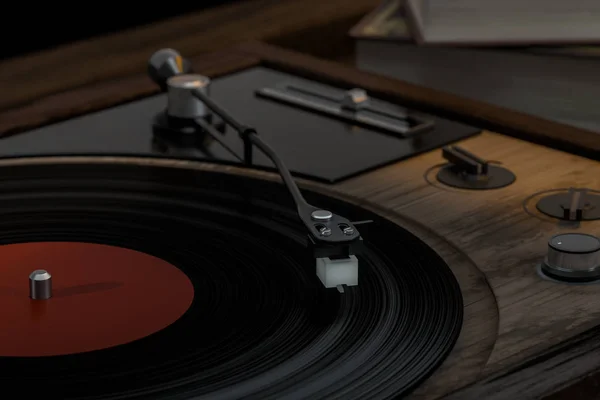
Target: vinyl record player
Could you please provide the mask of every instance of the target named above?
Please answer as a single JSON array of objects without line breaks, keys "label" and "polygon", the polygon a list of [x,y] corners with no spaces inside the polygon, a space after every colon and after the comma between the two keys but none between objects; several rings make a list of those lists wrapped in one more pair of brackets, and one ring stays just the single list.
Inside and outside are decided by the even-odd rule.
[{"label": "vinyl record player", "polygon": [[241,399],[544,398],[573,386],[600,366],[595,336],[600,319],[600,165],[597,160],[600,138],[555,124],[369,74],[255,42],[226,52],[187,59],[171,48],[149,55],[148,70],[128,79],[79,88],[0,115],[0,253],[1,257],[0,380],[5,390],[17,390],[23,395],[67,399]]}]

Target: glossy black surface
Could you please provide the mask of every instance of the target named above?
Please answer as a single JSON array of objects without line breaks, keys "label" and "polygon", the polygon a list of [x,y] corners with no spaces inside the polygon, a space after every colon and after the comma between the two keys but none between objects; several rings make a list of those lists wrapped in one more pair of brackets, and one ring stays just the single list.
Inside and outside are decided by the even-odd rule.
[{"label": "glossy black surface", "polygon": [[[307,83],[304,79],[262,67],[257,67],[214,80],[211,89],[211,96],[242,123],[254,127],[279,155],[291,171],[298,175],[329,182],[333,182],[356,175],[374,168],[434,149],[477,133],[478,129],[465,125],[432,117],[436,126],[434,130],[409,138],[401,138],[347,124],[336,119],[257,97],[255,93],[260,88],[282,82]],[[166,95],[159,95],[3,139],[0,143],[0,156],[57,155],[106,155],[166,156],[173,157],[210,159],[207,155],[197,150],[189,149],[161,153],[153,144],[151,123],[154,116],[166,107]],[[216,142],[208,148],[213,156],[220,160],[235,163],[239,162]],[[225,135],[225,141],[241,155],[243,146],[239,136],[229,129]],[[261,167],[271,167],[270,161],[260,153],[255,152],[255,163]]]},{"label": "glossy black surface", "polygon": [[[277,182],[257,180],[239,175],[154,166],[110,163],[61,163],[51,161],[47,164],[0,167],[0,244],[46,241],[74,241],[106,244],[140,251],[169,262],[187,275],[194,287],[194,301],[182,317],[164,329],[136,341],[96,351],[45,357],[0,357],[0,383],[5,393],[18,391],[20,399],[105,400],[235,400],[239,399],[378,400],[404,397],[435,371],[452,349],[460,333],[463,319],[463,301],[459,284],[444,260],[423,241],[398,225],[362,208],[306,190],[307,201],[356,220],[371,220],[375,229],[369,233],[359,260],[359,286],[345,287],[343,295],[334,288],[325,289],[315,273],[315,261],[306,247],[306,232],[285,187]],[[5,334],[2,340],[40,340],[34,337],[12,338]],[[2,299],[13,300],[10,285]],[[138,312],[124,304],[124,312]]]}]

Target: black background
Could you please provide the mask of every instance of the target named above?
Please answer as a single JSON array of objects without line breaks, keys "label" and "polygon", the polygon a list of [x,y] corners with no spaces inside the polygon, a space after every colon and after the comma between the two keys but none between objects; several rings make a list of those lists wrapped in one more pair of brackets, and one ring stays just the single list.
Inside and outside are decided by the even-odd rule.
[{"label": "black background", "polygon": [[3,5],[0,28],[0,60],[44,49],[71,42],[139,26],[216,6],[232,3],[239,0],[202,0],[194,2],[143,2],[139,3],[127,2],[87,2],[52,3],[11,2]]}]

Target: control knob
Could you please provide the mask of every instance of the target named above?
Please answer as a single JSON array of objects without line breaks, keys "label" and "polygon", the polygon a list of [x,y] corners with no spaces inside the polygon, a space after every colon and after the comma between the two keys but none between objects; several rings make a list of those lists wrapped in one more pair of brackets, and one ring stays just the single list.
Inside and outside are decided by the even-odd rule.
[{"label": "control knob", "polygon": [[600,239],[592,235],[579,233],[564,233],[553,236],[548,243],[548,251],[541,270],[546,274],[556,279],[566,281],[592,281],[600,278]]},{"label": "control knob", "polygon": [[437,175],[437,179],[442,183],[449,186],[462,189],[481,190],[495,189],[505,187],[511,184],[516,180],[516,176],[509,170],[504,167],[483,159],[468,151],[458,146],[447,146],[442,149],[442,156],[449,162],[441,167]]},{"label": "control knob", "polygon": [[195,90],[201,91],[209,96],[210,78],[201,75],[187,74],[171,76],[167,81],[168,104],[167,109],[167,114],[172,117],[184,119],[191,119],[208,116],[210,113],[205,104],[194,95]]}]

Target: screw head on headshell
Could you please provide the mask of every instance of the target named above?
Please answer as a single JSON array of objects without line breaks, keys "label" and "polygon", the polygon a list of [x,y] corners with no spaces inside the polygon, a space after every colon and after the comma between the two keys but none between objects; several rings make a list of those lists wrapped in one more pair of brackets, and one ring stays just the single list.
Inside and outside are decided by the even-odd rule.
[{"label": "screw head on headshell", "polygon": [[191,73],[192,69],[191,62],[181,56],[179,52],[173,49],[167,48],[156,51],[151,57],[148,62],[148,73],[150,77],[155,83],[159,85],[162,91],[166,91],[167,87],[167,80],[172,76]]}]

